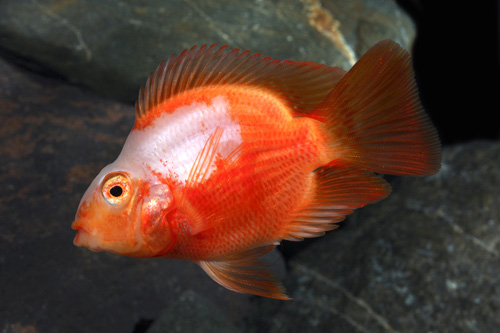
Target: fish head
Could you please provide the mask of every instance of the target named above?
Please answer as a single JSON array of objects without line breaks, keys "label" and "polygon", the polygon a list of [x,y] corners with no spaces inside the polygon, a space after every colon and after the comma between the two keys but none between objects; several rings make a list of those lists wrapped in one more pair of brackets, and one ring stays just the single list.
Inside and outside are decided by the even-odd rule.
[{"label": "fish head", "polygon": [[168,215],[174,211],[174,203],[172,193],[168,185],[164,184],[156,184],[137,176],[131,172],[118,170],[110,165],[102,170],[87,190],[81,199],[72,228],[78,231],[73,243],[77,246],[82,246],[94,251],[105,251],[133,257],[153,257],[166,253],[176,243],[170,224]]}]

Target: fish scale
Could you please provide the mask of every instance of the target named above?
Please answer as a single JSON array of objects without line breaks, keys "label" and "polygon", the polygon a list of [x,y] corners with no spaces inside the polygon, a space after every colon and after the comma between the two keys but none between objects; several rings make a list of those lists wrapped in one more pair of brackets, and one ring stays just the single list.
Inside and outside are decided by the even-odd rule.
[{"label": "fish scale", "polygon": [[[201,233],[194,236],[187,235],[179,235],[178,243],[168,258],[186,258],[187,253],[194,253],[193,249],[198,249],[198,256],[189,258],[193,260],[207,260],[215,252],[217,257],[224,256],[237,250],[242,251],[257,243],[267,244],[278,242],[277,235],[282,224],[286,223],[289,213],[285,208],[300,202],[306,191],[307,185],[313,176],[312,171],[320,165],[317,143],[306,144],[307,132],[318,130],[312,120],[305,118],[293,119],[287,109],[273,106],[280,105],[270,96],[263,97],[264,93],[239,87],[231,87],[232,93],[224,97],[228,102],[231,118],[236,119],[240,127],[243,142],[242,155],[249,154],[248,163],[254,165],[253,174],[240,180],[243,186],[247,183],[252,183],[256,192],[252,195],[263,199],[259,205],[253,206],[254,210],[243,211],[237,216],[222,223],[209,231],[208,235]],[[227,230],[233,235],[232,239],[238,244],[238,249],[234,249],[234,242],[227,242],[226,237]],[[209,98],[225,92],[213,89],[204,95]],[[267,110],[268,117],[264,117],[255,110]],[[233,182],[226,185],[229,187],[240,186],[233,177]],[[263,127],[267,136],[257,135],[261,133]],[[230,189],[217,189],[226,193]],[[254,101],[249,108],[248,101]],[[280,189],[271,192],[272,187]],[[300,130],[304,135],[297,135]],[[255,118],[259,119],[260,123],[256,122]],[[257,209],[260,214],[254,214]],[[237,99],[230,99],[233,95]],[[274,195],[265,195],[266,192]]]}]

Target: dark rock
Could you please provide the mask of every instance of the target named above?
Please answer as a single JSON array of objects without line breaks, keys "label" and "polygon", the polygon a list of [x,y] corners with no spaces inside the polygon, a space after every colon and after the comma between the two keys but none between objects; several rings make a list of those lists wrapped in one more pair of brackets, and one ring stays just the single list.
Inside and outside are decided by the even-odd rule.
[{"label": "dark rock", "polygon": [[164,59],[194,45],[218,43],[262,53],[272,58],[320,62],[347,68],[370,47],[380,40],[390,38],[409,48],[414,38],[415,31],[410,18],[402,12],[393,0],[335,0],[225,1],[213,0],[207,1],[179,0],[129,1],[71,0],[63,1],[41,0],[3,0],[0,4],[0,33],[1,47],[19,57],[34,61],[73,82],[85,85],[100,93],[130,102],[135,100],[140,85],[144,83],[147,76]]},{"label": "dark rock", "polygon": [[360,331],[365,332],[399,331],[404,332],[496,332],[500,326],[498,311],[500,307],[499,267],[500,247],[500,171],[500,143],[476,142],[445,148],[441,173],[425,178],[393,178],[394,191],[389,198],[377,204],[362,209],[350,217],[346,227],[332,232],[320,239],[290,260],[290,274],[286,281],[288,289],[294,300],[277,305],[266,300],[259,300],[263,310],[253,318],[261,318],[265,312],[274,320],[260,323],[262,331],[275,332],[333,331],[338,332]]},{"label": "dark rock", "polygon": [[147,331],[147,333],[182,332],[204,332],[209,333],[213,332],[222,333],[236,333],[240,332],[227,318],[226,314],[213,303],[207,299],[192,291],[188,290],[181,295],[178,299],[170,304],[168,308],[161,312],[159,317]]}]

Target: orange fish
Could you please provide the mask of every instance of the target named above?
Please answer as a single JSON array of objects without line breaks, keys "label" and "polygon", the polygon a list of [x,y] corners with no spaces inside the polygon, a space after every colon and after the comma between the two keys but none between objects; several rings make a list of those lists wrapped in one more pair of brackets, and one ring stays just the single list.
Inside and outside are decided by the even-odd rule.
[{"label": "orange fish", "polygon": [[106,251],[133,257],[157,257],[195,261],[214,280],[228,289],[279,299],[288,299],[283,288],[260,257],[284,240],[298,241],[306,237],[317,237],[332,229],[355,209],[385,198],[390,193],[390,185],[376,173],[399,175],[430,175],[439,171],[441,155],[437,133],[420,105],[409,54],[394,42],[387,40],[374,45],[347,73],[342,69],[310,62],[278,61],[255,53],[211,45],[191,48],[161,64],[140,91],[136,107],[136,121],[117,160],[101,171],[82,198],[72,228],[78,231],[73,244],[97,251]]}]

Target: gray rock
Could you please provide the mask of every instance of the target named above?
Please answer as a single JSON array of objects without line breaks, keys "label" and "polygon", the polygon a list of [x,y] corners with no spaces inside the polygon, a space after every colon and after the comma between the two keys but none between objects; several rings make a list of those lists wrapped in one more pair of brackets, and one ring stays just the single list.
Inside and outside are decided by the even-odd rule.
[{"label": "gray rock", "polygon": [[442,169],[437,175],[424,178],[393,178],[394,191],[388,199],[360,210],[349,218],[347,226],[318,240],[291,260],[287,288],[295,300],[277,305],[261,299],[261,306],[272,320],[260,322],[261,329],[271,332],[304,332],[308,331],[327,332],[383,332],[390,331],[413,332],[496,332],[500,326],[498,311],[500,307],[500,170],[500,143],[474,142],[445,148]]},{"label": "gray rock", "polygon": [[410,18],[402,12],[393,0],[366,0],[353,2],[349,0],[334,0],[224,1],[215,0],[203,1],[186,0],[118,1],[100,1],[2,0],[0,4],[0,40],[3,48],[14,54],[35,62],[75,83],[86,85],[104,95],[115,97],[127,102],[135,100],[140,85],[144,83],[147,76],[164,59],[194,45],[217,43],[254,51],[282,60],[314,61],[342,67],[347,69],[370,47],[380,40],[390,38],[410,48],[416,31]]},{"label": "gray rock", "polygon": [[204,332],[209,333],[213,332],[222,333],[236,333],[241,332],[228,319],[225,313],[209,300],[190,290],[184,293],[166,309],[161,313],[159,317],[145,333],[161,333],[170,332],[174,333],[179,332]]}]

